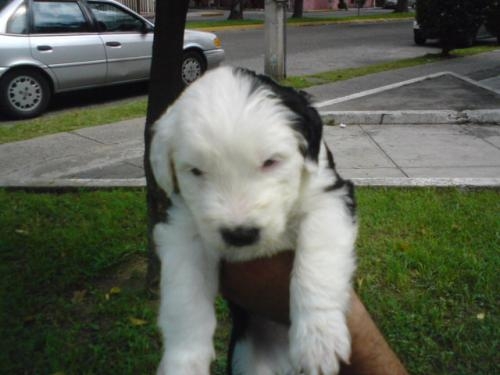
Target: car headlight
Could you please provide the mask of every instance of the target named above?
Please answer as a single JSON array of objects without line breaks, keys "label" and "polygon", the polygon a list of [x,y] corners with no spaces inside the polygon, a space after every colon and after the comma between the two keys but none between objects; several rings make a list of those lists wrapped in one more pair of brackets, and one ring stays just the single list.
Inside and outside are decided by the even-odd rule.
[{"label": "car headlight", "polygon": [[221,48],[221,41],[217,36],[213,41],[215,47],[217,48]]}]

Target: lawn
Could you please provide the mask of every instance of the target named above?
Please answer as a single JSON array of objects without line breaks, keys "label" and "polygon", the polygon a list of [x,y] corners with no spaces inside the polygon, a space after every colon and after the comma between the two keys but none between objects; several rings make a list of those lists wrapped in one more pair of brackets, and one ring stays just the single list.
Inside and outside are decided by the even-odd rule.
[{"label": "lawn", "polygon": [[[0,374],[153,374],[158,360],[161,345],[155,322],[157,302],[144,291],[146,232],[145,191],[141,190],[85,191],[51,194],[0,190],[0,271],[2,275],[0,289]],[[360,234],[358,242],[359,266],[355,286],[387,338],[413,374],[498,374],[500,325],[498,295],[500,260],[500,195],[498,190],[358,188]],[[219,355],[212,373],[223,374],[228,321],[226,305],[219,299],[217,306],[221,326],[217,333],[216,345]]]}]

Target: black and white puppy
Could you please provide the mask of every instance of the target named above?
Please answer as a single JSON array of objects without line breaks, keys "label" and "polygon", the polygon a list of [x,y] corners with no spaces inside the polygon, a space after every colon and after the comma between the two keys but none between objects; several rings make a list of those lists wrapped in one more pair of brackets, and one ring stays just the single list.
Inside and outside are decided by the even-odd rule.
[{"label": "black and white puppy", "polygon": [[352,277],[355,267],[354,245],[357,231],[353,185],[339,176],[335,169],[332,155],[322,140],[322,120],[304,94],[277,84],[268,78],[243,69],[222,67],[207,73],[187,88],[156,124],[151,146],[150,160],[155,178],[171,199],[167,222],[155,225],[154,236],[161,262],[161,300],[159,324],[163,334],[165,349],[158,373],[170,375],[207,374],[214,355],[212,339],[216,324],[214,300],[218,291],[218,266],[220,260],[239,261],[270,256],[286,249],[296,249],[290,288],[290,327],[280,325],[256,316],[249,316],[245,333],[235,339],[231,363],[232,373],[253,375],[290,374],[337,374],[340,361],[348,361],[350,354],[350,337],[346,323]]}]

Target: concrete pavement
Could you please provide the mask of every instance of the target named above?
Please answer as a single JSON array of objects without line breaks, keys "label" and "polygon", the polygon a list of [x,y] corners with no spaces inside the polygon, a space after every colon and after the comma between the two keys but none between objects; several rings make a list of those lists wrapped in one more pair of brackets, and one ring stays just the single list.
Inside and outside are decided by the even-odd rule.
[{"label": "concrete pavement", "polygon": [[[326,121],[334,126],[325,126],[325,138],[333,152],[341,174],[359,185],[383,185],[414,186],[433,185],[500,186],[500,50],[489,53],[371,75],[337,83],[313,87],[307,90],[315,97],[316,102]],[[143,186],[145,182],[142,166],[144,118],[52,135],[25,141],[0,145],[0,186],[21,187],[97,186]]]}]

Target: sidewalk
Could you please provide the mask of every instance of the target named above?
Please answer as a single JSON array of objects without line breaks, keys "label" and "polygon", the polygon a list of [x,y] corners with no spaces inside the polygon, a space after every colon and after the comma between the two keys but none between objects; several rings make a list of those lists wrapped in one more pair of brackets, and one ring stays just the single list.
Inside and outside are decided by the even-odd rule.
[{"label": "sidewalk", "polygon": [[[327,85],[313,87],[307,90],[314,96],[318,107],[327,122],[336,126],[325,126],[325,139],[333,151],[340,173],[360,185],[433,186],[465,185],[470,186],[500,186],[500,50],[491,53],[376,74]],[[23,187],[99,186],[144,186],[145,182],[142,166],[143,150],[143,131],[145,120],[141,118],[122,122],[43,137],[31,140],[0,145],[0,186]]]}]

